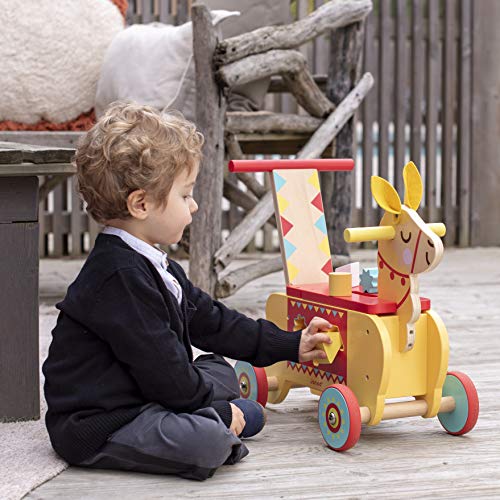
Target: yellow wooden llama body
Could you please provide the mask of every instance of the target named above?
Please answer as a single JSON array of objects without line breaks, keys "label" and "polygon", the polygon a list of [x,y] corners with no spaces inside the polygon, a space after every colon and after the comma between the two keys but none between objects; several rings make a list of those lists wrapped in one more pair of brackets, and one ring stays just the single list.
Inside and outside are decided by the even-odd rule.
[{"label": "yellow wooden llama body", "polygon": [[[323,347],[329,359],[310,362],[283,362],[261,369],[242,363],[237,363],[236,370],[246,389],[253,383],[253,389],[244,393],[264,403],[280,403],[293,387],[308,387],[313,394],[320,395],[318,414],[321,432],[328,446],[339,452],[354,446],[359,438],[361,424],[376,425],[382,420],[419,415],[426,418],[437,416],[445,429],[452,434],[463,434],[473,428],[478,418],[479,405],[476,391],[468,376],[458,372],[447,373],[449,352],[448,335],[443,321],[430,307],[430,301],[419,296],[418,275],[437,266],[443,255],[443,246],[439,236],[444,235],[445,229],[443,224],[425,224],[417,213],[423,191],[421,178],[415,165],[411,162],[404,167],[405,199],[403,204],[394,188],[386,181],[378,177],[372,177],[372,194],[385,212],[379,227],[346,229],[345,236],[347,241],[379,240],[378,259],[378,294],[364,293],[359,286],[345,287],[345,276],[328,280],[326,263],[304,259],[290,264],[290,246],[284,245],[283,227],[279,225],[282,250],[287,286],[286,293],[273,293],[268,297],[265,316],[284,330],[302,330],[316,315],[325,319],[333,326],[330,333],[332,344]],[[283,207],[303,223],[318,217],[299,182],[287,187],[287,202],[275,194],[276,217],[283,222]],[[309,245],[316,251],[319,241],[324,254],[325,242],[318,233]],[[287,172],[279,169],[280,190],[287,181]],[[301,269],[301,281],[294,282],[290,269]],[[304,277],[306,271],[322,279],[308,282]],[[300,245],[300,239],[292,234],[294,247]],[[309,170],[302,177],[309,180],[312,174]],[[315,207],[322,206],[315,193]],[[406,398],[406,401],[392,402],[394,398]],[[290,199],[297,205],[290,211]],[[344,290],[345,296],[339,295],[338,290]]]}]

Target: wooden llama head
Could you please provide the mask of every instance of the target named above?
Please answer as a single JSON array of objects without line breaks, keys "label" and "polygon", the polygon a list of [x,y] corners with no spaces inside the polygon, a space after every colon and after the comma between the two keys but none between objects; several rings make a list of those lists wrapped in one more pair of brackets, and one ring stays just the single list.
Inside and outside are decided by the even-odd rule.
[{"label": "wooden llama head", "polygon": [[391,184],[381,177],[375,176],[371,177],[371,189],[376,202],[386,211],[379,225],[385,228],[393,228],[393,239],[379,239],[379,254],[394,270],[409,275],[422,273],[433,269],[440,263],[443,253],[443,245],[441,240],[430,225],[426,224],[417,212],[423,193],[423,184],[418,170],[413,162],[409,162],[403,169],[403,174],[405,189],[404,204],[402,204],[398,194]]}]

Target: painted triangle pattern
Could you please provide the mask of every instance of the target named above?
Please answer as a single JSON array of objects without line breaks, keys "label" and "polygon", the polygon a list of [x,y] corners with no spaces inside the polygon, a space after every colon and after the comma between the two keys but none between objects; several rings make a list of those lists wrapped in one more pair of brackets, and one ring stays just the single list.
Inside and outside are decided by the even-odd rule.
[{"label": "painted triangle pattern", "polygon": [[324,371],[317,368],[312,367],[299,363],[287,361],[287,367],[295,371],[309,375],[316,375],[319,379],[328,381],[335,384],[345,384],[344,379],[342,376]]},{"label": "painted triangle pattern", "polygon": [[[328,237],[326,234],[319,246],[320,250],[324,253],[325,256],[330,257],[330,253],[329,255],[330,250]],[[331,264],[331,257],[329,260]]]},{"label": "painted triangle pattern", "polygon": [[298,285],[312,283],[328,283],[328,273],[333,271],[325,217],[320,188],[318,171],[312,169],[305,170],[274,170],[271,177],[273,182],[275,209],[279,217],[279,234],[287,284]]},{"label": "painted triangle pattern", "polygon": [[290,241],[286,240],[284,240],[284,246],[286,258],[288,261],[290,258],[297,249]]},{"label": "painted triangle pattern", "polygon": [[329,273],[333,272],[333,268],[331,258],[329,258],[321,269],[323,273],[327,276],[329,275]]},{"label": "painted triangle pattern", "polygon": [[286,180],[275,171],[274,172],[274,180],[276,188],[276,191],[279,191],[283,186],[286,182]]},{"label": "painted triangle pattern", "polygon": [[327,235],[327,230],[326,221],[324,215],[325,214],[321,214],[317,221],[315,223],[315,227],[317,227],[323,234]]},{"label": "painted triangle pattern", "polygon": [[323,213],[324,212],[324,208],[323,207],[321,193],[318,193],[316,197],[311,201],[311,204],[316,207],[319,211]]},{"label": "painted triangle pattern", "polygon": [[301,301],[290,301],[293,310],[292,313],[295,314],[300,310],[307,309],[311,311],[314,309],[316,312],[320,311],[322,315],[330,316],[335,317],[340,316],[338,317],[342,318],[345,312],[337,310],[336,309],[319,306],[315,306],[312,304],[308,304]]},{"label": "painted triangle pattern", "polygon": [[280,218],[281,222],[281,226],[283,234],[283,236],[286,236],[287,234],[293,226],[290,222],[283,217],[281,216]]}]

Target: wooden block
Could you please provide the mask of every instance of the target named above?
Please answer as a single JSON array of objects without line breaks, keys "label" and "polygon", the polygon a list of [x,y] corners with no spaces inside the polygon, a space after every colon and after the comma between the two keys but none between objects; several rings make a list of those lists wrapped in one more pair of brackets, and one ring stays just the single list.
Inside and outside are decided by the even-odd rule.
[{"label": "wooden block", "polygon": [[327,356],[327,360],[323,359],[313,360],[313,365],[318,366],[325,363],[332,364],[337,354],[343,347],[341,336],[338,327],[334,327],[334,330],[325,332],[330,338],[332,342],[330,344],[324,343],[320,343],[317,347],[323,350]]},{"label": "wooden block", "polygon": [[377,267],[372,268],[363,268],[361,272],[360,279],[360,284],[364,292],[369,293],[377,293],[378,289],[378,277],[379,271]]},{"label": "wooden block", "polygon": [[333,272],[329,274],[329,292],[330,296],[339,297],[347,297],[352,295],[352,277],[351,273],[345,272]]}]

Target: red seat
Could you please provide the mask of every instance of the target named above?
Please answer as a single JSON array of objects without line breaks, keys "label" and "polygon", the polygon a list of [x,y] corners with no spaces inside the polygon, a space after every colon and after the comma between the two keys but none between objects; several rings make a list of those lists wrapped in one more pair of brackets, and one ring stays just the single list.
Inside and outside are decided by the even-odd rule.
[{"label": "red seat", "polygon": [[[287,285],[287,294],[288,296],[324,305],[370,314],[380,315],[396,313],[396,303],[379,299],[377,294],[364,293],[360,287],[354,287],[352,296],[340,297],[334,297],[329,295],[329,287],[328,283],[318,283],[320,284]],[[421,297],[421,308],[422,312],[429,310],[431,305],[429,299]]]}]

